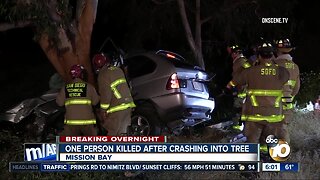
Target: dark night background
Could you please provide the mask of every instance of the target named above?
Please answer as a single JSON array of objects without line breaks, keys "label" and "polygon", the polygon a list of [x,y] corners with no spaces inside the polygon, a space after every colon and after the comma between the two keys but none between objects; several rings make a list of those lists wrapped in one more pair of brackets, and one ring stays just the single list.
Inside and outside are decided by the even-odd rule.
[{"label": "dark night background", "polygon": [[[319,33],[320,22],[318,18],[319,7],[315,5],[316,1],[280,1],[265,1],[259,8],[260,17],[289,17],[289,24],[262,24],[261,19],[252,15],[253,6],[240,6],[236,11],[230,12],[217,8],[212,10],[215,14],[216,19],[202,26],[203,50],[207,71],[218,74],[213,83],[222,88],[229,79],[231,72],[231,60],[227,57],[226,46],[232,42],[236,42],[246,48],[253,44],[260,36],[270,39],[281,37],[290,37],[297,49],[292,53],[295,62],[299,65],[302,72],[313,70],[318,71],[320,67],[318,54],[320,38]],[[148,0],[100,0],[96,22],[92,36],[92,53],[97,52],[105,38],[111,37],[115,43],[127,53],[135,51],[165,49],[176,52],[188,58],[189,63],[194,63],[185,36],[176,3],[175,1],[168,4],[157,5]],[[0,102],[0,111],[1,111],[24,99],[36,96],[47,90],[49,78],[55,71],[37,43],[33,41],[33,31],[29,28],[21,28],[0,33],[0,81],[1,85]],[[209,13],[211,7],[221,6],[224,1],[209,1],[202,12]]]}]

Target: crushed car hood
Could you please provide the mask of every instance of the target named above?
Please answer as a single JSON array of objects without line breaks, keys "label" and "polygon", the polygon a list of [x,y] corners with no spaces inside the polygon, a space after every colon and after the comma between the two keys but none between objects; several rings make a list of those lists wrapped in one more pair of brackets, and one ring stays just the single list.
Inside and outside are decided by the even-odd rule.
[{"label": "crushed car hood", "polygon": [[18,123],[22,120],[27,117],[36,109],[40,106],[47,103],[54,101],[58,93],[58,90],[52,90],[48,91],[39,97],[33,98],[28,99],[24,100],[12,108],[9,109],[3,113],[0,114],[0,121],[8,121],[14,123]]}]

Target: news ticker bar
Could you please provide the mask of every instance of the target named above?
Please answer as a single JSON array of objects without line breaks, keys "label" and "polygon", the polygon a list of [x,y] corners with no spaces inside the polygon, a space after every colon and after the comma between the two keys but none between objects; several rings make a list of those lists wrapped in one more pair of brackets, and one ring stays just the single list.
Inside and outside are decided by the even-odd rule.
[{"label": "news ticker bar", "polygon": [[9,172],[27,172],[31,171],[40,172],[68,172],[91,171],[229,171],[252,172],[259,172],[260,168],[258,162],[254,163],[245,163],[247,162],[239,163],[177,163],[73,163],[64,163],[60,162],[52,163],[36,163],[14,162],[10,162],[9,167]]},{"label": "news ticker bar", "polygon": [[9,162],[9,172],[27,172],[31,171],[36,172],[66,172],[89,171],[227,171],[250,172],[299,172],[300,168],[299,163],[261,163],[257,162],[226,163],[188,163],[184,162],[178,163],[124,163],[89,163],[67,162],[50,162],[46,163],[20,162]]},{"label": "news ticker bar", "polygon": [[262,163],[262,171],[271,172],[298,172],[300,168],[299,164],[297,163]]},{"label": "news ticker bar", "polygon": [[249,162],[258,161],[258,155],[253,153],[59,153],[59,161],[65,162],[71,161],[76,162],[83,161],[95,161],[102,162],[100,161],[119,162],[146,162],[144,161],[153,162],[181,162],[183,161],[198,162]]}]

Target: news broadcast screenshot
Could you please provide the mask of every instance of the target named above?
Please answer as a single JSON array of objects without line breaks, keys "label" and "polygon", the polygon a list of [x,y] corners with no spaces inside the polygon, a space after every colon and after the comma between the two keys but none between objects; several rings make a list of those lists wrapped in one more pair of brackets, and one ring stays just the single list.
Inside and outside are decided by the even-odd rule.
[{"label": "news broadcast screenshot", "polygon": [[300,163],[286,161],[289,157],[291,150],[287,142],[278,139],[271,135],[265,140],[268,144],[268,156],[270,156],[270,162],[263,162],[260,153],[260,144],[242,143],[169,143],[166,136],[63,136],[57,137],[55,143],[24,143],[24,162],[9,162],[9,172],[91,172],[98,171],[103,172],[118,171],[131,171],[144,172],[153,171],[157,172],[170,171],[178,171],[182,172],[191,171],[218,171],[255,173],[264,172],[290,172],[295,173],[299,172],[300,167]]},{"label": "news broadcast screenshot", "polygon": [[0,179],[141,179],[145,180],[182,179],[320,179],[320,69],[319,62],[320,34],[319,7],[316,3],[298,0],[120,0],[0,0]]}]

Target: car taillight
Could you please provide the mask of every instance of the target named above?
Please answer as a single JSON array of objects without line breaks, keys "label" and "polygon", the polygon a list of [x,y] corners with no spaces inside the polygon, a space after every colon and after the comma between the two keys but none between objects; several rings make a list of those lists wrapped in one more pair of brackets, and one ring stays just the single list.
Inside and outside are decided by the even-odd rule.
[{"label": "car taillight", "polygon": [[177,89],[180,88],[179,81],[178,77],[176,73],[175,73],[171,75],[168,81],[167,85],[166,89],[167,87],[167,90],[173,89]]},{"label": "car taillight", "polygon": [[171,59],[177,58],[173,55],[171,54],[167,54],[165,55],[169,58],[173,58]]}]

